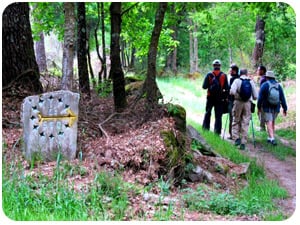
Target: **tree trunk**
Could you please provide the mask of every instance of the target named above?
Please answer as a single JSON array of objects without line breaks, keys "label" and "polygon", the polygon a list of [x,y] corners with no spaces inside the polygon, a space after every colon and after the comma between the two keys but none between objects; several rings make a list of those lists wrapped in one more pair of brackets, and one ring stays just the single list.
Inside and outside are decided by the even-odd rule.
[{"label": "tree trunk", "polygon": [[74,59],[75,27],[75,3],[69,2],[65,2],[64,5],[65,22],[64,33],[64,40],[62,66],[62,86],[61,88],[65,90],[72,90],[73,80],[73,65]]},{"label": "tree trunk", "polygon": [[89,37],[87,41],[88,42],[87,51],[88,64],[89,72],[91,76],[92,84],[92,88],[95,88],[96,86],[96,82],[94,74],[92,65],[91,61],[90,48],[89,41]]},{"label": "tree trunk", "polygon": [[107,75],[107,69],[106,60],[106,56],[105,49],[106,51],[105,34],[105,26],[104,22],[105,20],[104,15],[105,17],[104,10],[104,4],[105,3],[101,2],[101,23],[102,39],[102,53],[103,59],[102,66],[103,74],[104,72],[103,76],[105,80],[108,78]]},{"label": "tree trunk", "polygon": [[132,47],[131,52],[130,62],[129,65],[129,69],[133,69],[135,64],[135,50],[136,52],[135,47]]},{"label": "tree trunk", "polygon": [[[177,47],[173,47],[175,48],[168,54],[166,62],[166,69],[169,70],[171,70],[176,76],[177,70]],[[176,21],[177,24],[173,24],[170,28],[173,30],[173,34],[172,32],[171,36],[173,40],[177,40],[178,29],[178,25],[177,27],[178,21]],[[172,4],[171,9],[171,13],[174,15],[176,15],[175,6],[175,4]]]},{"label": "tree trunk", "polygon": [[2,61],[2,83],[4,88],[10,89],[12,82],[18,83],[28,90],[38,93],[42,93],[43,89],[39,79],[39,71],[34,52],[34,47],[29,17],[29,4],[24,2],[25,3],[14,3],[6,7],[5,11],[3,12],[2,23]]},{"label": "tree trunk", "polygon": [[146,98],[149,105],[149,108],[152,109],[158,102],[158,92],[159,90],[156,81],[156,67],[157,49],[164,19],[164,17],[167,7],[168,3],[166,2],[161,2],[157,11],[155,17],[155,24],[152,33],[151,38],[148,55],[148,67],[146,80],[144,84],[144,89],[146,93]]},{"label": "tree trunk", "polygon": [[230,45],[230,43],[228,47],[229,56],[229,60],[230,66],[233,62],[233,54],[232,49]]},{"label": "tree trunk", "polygon": [[197,28],[196,23],[195,25],[191,19],[188,19],[188,21],[191,27],[192,27],[190,31],[189,32],[189,45],[190,53],[189,51],[190,57],[190,73],[192,74],[198,71],[198,45],[197,32]]},{"label": "tree trunk", "polygon": [[191,29],[189,32],[189,57],[190,61],[189,59],[190,63],[190,73],[191,75],[194,71],[194,62],[193,64],[194,60],[193,62],[194,57],[193,50],[193,35]]},{"label": "tree trunk", "polygon": [[265,35],[264,31],[265,27],[265,22],[262,18],[258,17],[257,17],[255,30],[256,34],[256,41],[253,53],[253,67],[256,68],[261,64],[262,64],[263,51],[264,49]]},{"label": "tree trunk", "polygon": [[198,31],[196,23],[194,26],[193,39],[193,49],[194,59],[193,58],[194,65],[194,69],[193,67],[194,72],[198,72],[198,42],[197,33]]},{"label": "tree trunk", "polygon": [[120,55],[120,44],[121,22],[121,2],[112,2],[110,6],[111,22],[111,47],[110,45],[111,53],[111,64],[110,75],[108,75],[112,78],[113,82],[113,91],[114,99],[115,111],[121,111],[125,108],[127,104],[126,100],[125,85],[125,80],[123,71],[122,71]]},{"label": "tree trunk", "polygon": [[77,38],[77,52],[78,64],[79,84],[79,88],[81,92],[86,94],[90,97],[90,92],[89,77],[87,61],[87,39],[86,26],[85,7],[85,3],[83,2],[78,2],[77,5],[77,16],[78,20],[77,25],[78,25],[77,30],[78,33]]},{"label": "tree trunk", "polygon": [[41,72],[45,72],[47,71],[46,54],[45,47],[44,34],[42,31],[40,34],[40,40],[35,42],[35,50],[36,58],[40,73]]}]

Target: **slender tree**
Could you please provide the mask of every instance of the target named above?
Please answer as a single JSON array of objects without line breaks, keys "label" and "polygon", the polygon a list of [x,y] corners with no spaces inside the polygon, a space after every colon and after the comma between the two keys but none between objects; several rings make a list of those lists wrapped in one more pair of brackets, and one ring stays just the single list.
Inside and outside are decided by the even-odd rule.
[{"label": "slender tree", "polygon": [[10,89],[12,82],[19,82],[23,87],[35,92],[39,93],[43,91],[42,85],[39,80],[39,71],[34,52],[34,48],[31,27],[29,17],[29,4],[24,2],[25,3],[14,3],[8,6],[3,13],[2,22],[3,22],[2,31],[2,76],[3,88]]},{"label": "slender tree", "polygon": [[103,58],[101,66],[102,67],[101,70],[103,71],[103,75],[104,79],[107,79],[107,69],[106,60],[106,56],[105,49],[106,51],[105,34],[105,22],[104,24],[105,19],[104,4],[105,3],[101,2],[101,22],[102,38],[102,54]]},{"label": "slender tree", "polygon": [[86,16],[85,3],[83,2],[78,2],[77,5],[77,33],[78,31],[77,39],[77,52],[78,64],[79,84],[79,88],[82,93],[86,93],[89,97],[90,95],[90,91],[89,78],[87,60],[87,42],[86,21]]},{"label": "slender tree", "polygon": [[111,52],[111,64],[110,75],[108,75],[112,78],[113,82],[113,90],[115,110],[118,111],[122,111],[126,106],[127,105],[125,89],[125,80],[123,71],[121,66],[120,51],[120,44],[121,22],[121,7],[122,3],[120,2],[112,2],[110,6],[111,22],[111,44],[110,48]]},{"label": "slender tree", "polygon": [[65,2],[64,5],[65,22],[64,41],[63,51],[62,68],[62,89],[68,90],[72,90],[73,80],[73,67],[74,59],[75,27],[75,3],[69,2]]},{"label": "slender tree", "polygon": [[40,38],[39,40],[35,42],[35,50],[36,58],[40,73],[41,72],[46,72],[47,70],[46,56],[45,45],[44,34],[42,31],[39,36],[40,36]]},{"label": "slender tree", "polygon": [[264,48],[265,38],[265,21],[259,16],[257,16],[256,25],[255,27],[256,39],[255,45],[253,53],[253,65],[255,69],[259,64],[262,64],[262,60]]},{"label": "slender tree", "polygon": [[149,106],[150,109],[158,103],[158,94],[159,90],[156,81],[156,64],[157,52],[160,34],[161,32],[164,19],[164,17],[167,7],[168,3],[166,2],[161,2],[156,12],[155,19],[155,24],[152,33],[151,38],[148,55],[148,64],[147,75],[143,88],[146,94],[147,101],[150,107]]},{"label": "slender tree", "polygon": [[191,20],[193,19],[188,19],[190,25],[189,36],[189,44],[190,62],[190,73],[192,74],[198,71],[198,39],[197,35],[198,31],[197,24],[196,24]]},{"label": "slender tree", "polygon": [[[173,40],[177,40],[178,32],[178,26],[180,23],[180,19],[179,19],[177,14],[176,13],[175,3],[174,3],[170,5],[170,13],[173,21],[170,27],[173,32],[172,34],[171,32],[171,36]],[[165,69],[170,70],[175,74],[177,73],[177,46],[175,46],[173,50],[168,53],[166,61]]]}]

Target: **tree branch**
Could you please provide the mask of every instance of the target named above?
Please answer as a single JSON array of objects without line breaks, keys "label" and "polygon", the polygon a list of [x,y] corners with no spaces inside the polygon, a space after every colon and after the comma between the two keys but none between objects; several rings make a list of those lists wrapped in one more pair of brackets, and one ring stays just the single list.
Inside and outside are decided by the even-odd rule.
[{"label": "tree branch", "polygon": [[124,14],[131,10],[131,9],[139,4],[139,2],[136,3],[123,11],[121,14],[121,18],[123,15]]}]

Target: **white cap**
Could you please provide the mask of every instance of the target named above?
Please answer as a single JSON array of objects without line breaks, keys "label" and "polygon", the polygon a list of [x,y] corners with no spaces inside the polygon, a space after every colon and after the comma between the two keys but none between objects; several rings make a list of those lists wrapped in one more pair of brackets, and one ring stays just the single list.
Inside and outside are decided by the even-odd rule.
[{"label": "white cap", "polygon": [[221,65],[221,61],[219,59],[215,59],[212,64],[215,65]]}]

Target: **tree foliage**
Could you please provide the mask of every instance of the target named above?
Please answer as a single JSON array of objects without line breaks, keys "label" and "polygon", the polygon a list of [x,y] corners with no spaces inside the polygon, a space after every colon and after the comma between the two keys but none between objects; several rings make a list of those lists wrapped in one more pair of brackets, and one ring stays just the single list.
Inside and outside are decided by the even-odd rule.
[{"label": "tree foliage", "polygon": [[[265,21],[265,41],[262,62],[268,69],[273,70],[283,78],[292,77],[295,72],[296,19],[294,10],[287,3],[271,2],[221,2],[217,3],[207,2],[172,2],[166,13],[159,41],[157,61],[159,70],[166,65],[167,56],[176,48],[176,65],[182,73],[189,69],[189,35],[194,26],[198,26],[192,33],[197,39],[198,52],[196,52],[199,59],[198,66],[200,73],[206,73],[210,66],[213,59],[218,58],[222,60],[226,68],[232,61],[243,67],[252,68],[252,54],[255,43],[255,23],[258,15]],[[152,2],[123,2],[122,7],[122,30],[120,38],[121,45],[122,65],[129,66],[122,61],[135,57],[133,68],[140,70],[146,69],[151,33],[154,26],[155,12],[158,3]],[[36,37],[43,30],[46,35],[54,31],[62,41],[64,20],[62,3],[31,3],[31,16],[35,18],[32,22],[33,32]],[[98,20],[96,3],[86,3],[87,32],[91,51],[95,50],[95,41],[92,35]],[[105,42],[110,46],[110,17],[105,15]],[[104,3],[104,12],[108,16],[110,3]],[[100,28],[97,33],[99,40],[103,33]],[[105,53],[110,54],[108,48]]]}]

